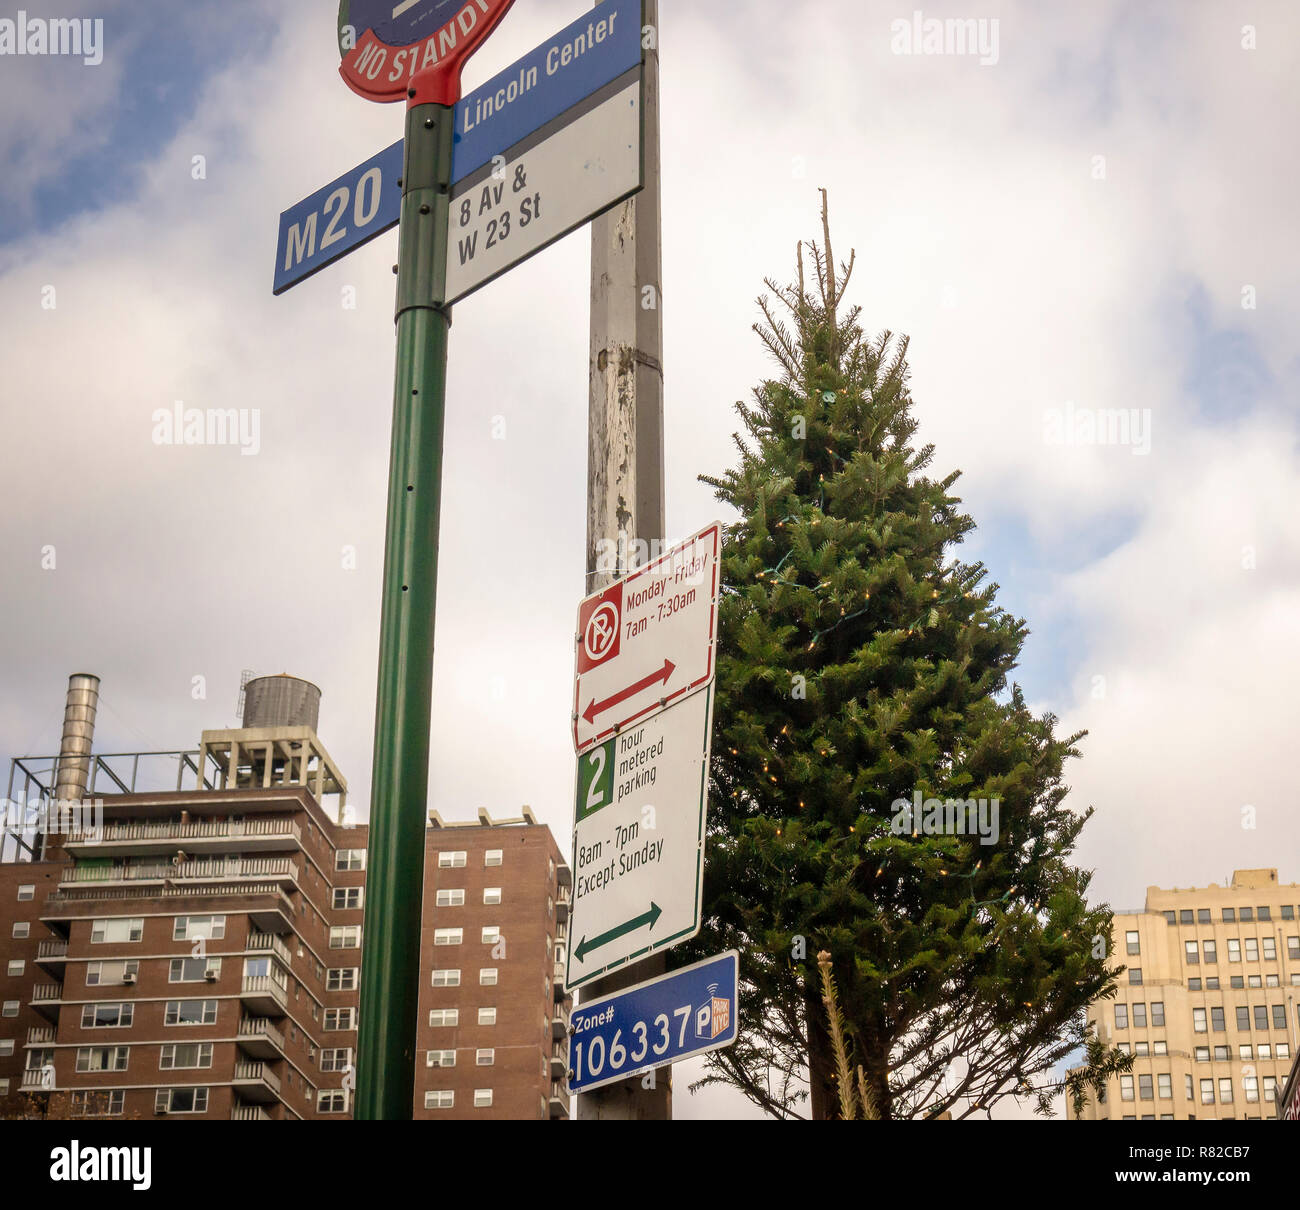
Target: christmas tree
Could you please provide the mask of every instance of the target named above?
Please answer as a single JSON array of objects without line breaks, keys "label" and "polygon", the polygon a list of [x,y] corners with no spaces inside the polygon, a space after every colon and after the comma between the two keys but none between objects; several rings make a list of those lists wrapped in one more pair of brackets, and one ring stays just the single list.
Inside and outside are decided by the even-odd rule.
[{"label": "christmas tree", "polygon": [[1088,1034],[1084,1006],[1115,988],[1108,966],[1111,910],[1085,900],[1090,876],[1067,861],[1088,814],[1066,808],[1062,768],[1084,733],[1057,738],[1053,716],[1034,717],[1010,677],[1029,630],[999,606],[983,565],[958,562],[953,551],[974,525],[951,492],[960,472],[932,478],[933,447],[916,447],[904,339],[864,336],[857,307],[840,314],[854,260],[835,268],[823,194],[823,244],[809,246],[816,290],[805,289],[803,245],[795,285],[760,301],[766,323],[754,326],[783,371],[737,407],[743,425],[738,466],[720,477],[702,477],[742,518],[727,529],[723,555],[704,929],[692,948],[696,957],[734,946],[741,954],[740,1040],[711,1058],[708,1080],[730,1083],[777,1116],[835,1117],[842,1103],[816,956],[827,953],[852,1068],[862,1067],[862,1094],[882,1119],[982,1112],[1005,1095],[1029,1096],[1045,1112],[1062,1082],[1047,1073],[1082,1047],[1084,1068],[1067,1080],[1074,1095],[1130,1062]]}]

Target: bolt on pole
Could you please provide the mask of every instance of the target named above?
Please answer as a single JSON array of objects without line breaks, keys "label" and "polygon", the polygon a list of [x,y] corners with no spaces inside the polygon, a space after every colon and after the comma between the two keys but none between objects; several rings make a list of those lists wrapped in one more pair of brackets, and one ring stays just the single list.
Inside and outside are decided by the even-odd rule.
[{"label": "bolt on pole", "polygon": [[431,711],[446,374],[450,311],[443,303],[454,115],[451,105],[413,104],[407,112],[396,307],[397,349],[384,568],[359,1021],[355,1118],[359,1120],[409,1120],[412,1116]]}]

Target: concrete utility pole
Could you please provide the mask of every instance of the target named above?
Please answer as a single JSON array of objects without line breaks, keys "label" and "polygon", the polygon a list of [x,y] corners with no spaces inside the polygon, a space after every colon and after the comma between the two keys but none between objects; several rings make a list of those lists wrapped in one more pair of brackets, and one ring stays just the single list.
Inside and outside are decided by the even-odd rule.
[{"label": "concrete utility pole", "polygon": [[[661,266],[658,0],[645,0],[644,75],[645,185],[637,195],[595,219],[592,224],[587,563],[586,595],[599,590],[633,567],[636,540],[661,543],[666,529],[664,496]],[[646,1089],[640,1076],[578,1095],[577,1119],[664,1120],[671,1119],[671,1067],[655,1073],[655,1087]],[[663,953],[629,966],[583,989],[583,1003],[666,972]],[[610,542],[621,553],[626,548],[628,562],[615,573],[608,569]],[[598,570],[603,553],[606,570]]]}]

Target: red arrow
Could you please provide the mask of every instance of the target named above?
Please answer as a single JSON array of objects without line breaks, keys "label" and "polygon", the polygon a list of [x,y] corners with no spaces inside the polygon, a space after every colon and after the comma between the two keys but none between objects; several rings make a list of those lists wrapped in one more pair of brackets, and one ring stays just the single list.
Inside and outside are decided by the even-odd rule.
[{"label": "red arrow", "polygon": [[674,664],[665,659],[662,669],[656,671],[599,703],[593,699],[582,716],[589,724],[593,723],[596,716],[612,708],[658,682],[666,684],[675,668]]}]

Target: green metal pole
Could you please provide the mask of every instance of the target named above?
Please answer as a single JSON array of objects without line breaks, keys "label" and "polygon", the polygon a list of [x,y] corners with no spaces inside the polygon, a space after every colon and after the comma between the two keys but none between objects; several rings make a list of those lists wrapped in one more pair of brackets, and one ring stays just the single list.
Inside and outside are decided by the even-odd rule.
[{"label": "green metal pole", "polygon": [[357,1120],[408,1120],[412,1117],[432,688],[432,675],[449,309],[443,305],[454,116],[450,106],[420,103],[407,112],[396,310],[397,349],[362,960],[355,1114]]}]

